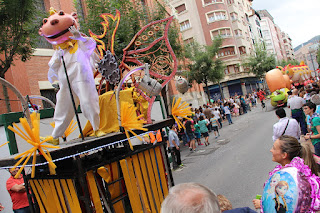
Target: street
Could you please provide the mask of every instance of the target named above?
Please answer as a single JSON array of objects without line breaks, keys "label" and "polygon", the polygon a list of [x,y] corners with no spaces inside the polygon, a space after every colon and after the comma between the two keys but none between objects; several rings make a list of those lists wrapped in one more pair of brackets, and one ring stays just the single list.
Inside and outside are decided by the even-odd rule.
[{"label": "street", "polygon": [[[262,110],[260,104],[244,115],[237,117],[233,117],[234,124],[230,125],[225,121],[223,127],[220,131],[221,136],[217,139],[214,138],[214,133],[211,131],[209,139],[210,144],[208,147],[204,146],[199,146],[197,152],[192,153],[185,147],[181,147],[182,163],[186,166],[181,170],[173,171],[174,180],[175,184],[187,182],[195,182],[203,184],[212,190],[217,194],[223,194],[230,200],[234,208],[247,206],[253,209],[252,199],[258,194],[262,194],[264,182],[267,180],[269,171],[273,169],[276,163],[272,162],[272,156],[269,151],[273,143],[272,138],[273,124],[278,121],[272,106],[267,102],[268,111]],[[287,116],[290,116],[290,112],[286,107]]]}]

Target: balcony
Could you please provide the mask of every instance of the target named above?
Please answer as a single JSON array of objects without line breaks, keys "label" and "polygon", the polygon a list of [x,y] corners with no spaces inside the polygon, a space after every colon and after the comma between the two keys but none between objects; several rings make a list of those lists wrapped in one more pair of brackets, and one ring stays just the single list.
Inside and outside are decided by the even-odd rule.
[{"label": "balcony", "polygon": [[251,77],[255,77],[256,76],[252,73],[246,72],[237,72],[239,73],[234,73],[226,74],[224,78],[221,82],[229,81],[231,80],[235,80],[241,78]]}]

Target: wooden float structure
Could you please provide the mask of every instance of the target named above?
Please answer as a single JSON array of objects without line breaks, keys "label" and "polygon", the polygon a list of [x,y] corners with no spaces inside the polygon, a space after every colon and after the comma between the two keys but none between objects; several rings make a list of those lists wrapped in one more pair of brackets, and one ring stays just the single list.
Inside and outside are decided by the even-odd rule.
[{"label": "wooden float structure", "polygon": [[[59,212],[63,213],[68,212],[76,213],[83,212],[89,213],[94,212],[106,212],[110,213],[127,212],[160,212],[161,204],[168,193],[168,189],[175,184],[174,183],[166,150],[166,146],[165,142],[161,142],[154,145],[150,144],[137,145],[131,150],[125,134],[120,132],[106,135],[98,138],[88,137],[83,141],[77,139],[60,144],[60,149],[50,151],[51,158],[57,166],[55,175],[51,175],[46,160],[42,157],[37,157],[35,178],[31,178],[30,174],[23,175],[28,194],[28,197],[32,212],[54,213]],[[150,131],[155,131],[174,124],[174,119],[169,118],[144,126]],[[11,168],[17,161],[13,157],[5,159],[0,159],[0,168]],[[142,131],[135,131],[136,134],[146,134]],[[27,165],[31,167],[31,159]]]}]

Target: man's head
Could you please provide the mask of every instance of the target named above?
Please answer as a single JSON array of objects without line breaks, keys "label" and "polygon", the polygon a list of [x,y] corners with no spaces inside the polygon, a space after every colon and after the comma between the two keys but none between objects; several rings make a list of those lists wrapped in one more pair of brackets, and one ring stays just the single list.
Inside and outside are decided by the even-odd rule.
[{"label": "man's head", "polygon": [[174,186],[172,189],[171,187],[169,194],[165,199],[162,204],[161,211],[163,213],[196,213],[200,212],[221,213],[217,196],[211,191],[211,190],[200,184],[194,183],[185,183]]},{"label": "man's head", "polygon": [[294,95],[298,95],[298,89],[293,89],[292,94]]},{"label": "man's head", "polygon": [[13,175],[13,177],[18,173],[19,169],[20,168],[14,168],[16,169],[9,169],[9,171],[12,177]]},{"label": "man's head", "polygon": [[286,113],[284,109],[282,108],[278,108],[275,113],[276,113],[276,114],[279,118],[283,118],[286,117]]}]

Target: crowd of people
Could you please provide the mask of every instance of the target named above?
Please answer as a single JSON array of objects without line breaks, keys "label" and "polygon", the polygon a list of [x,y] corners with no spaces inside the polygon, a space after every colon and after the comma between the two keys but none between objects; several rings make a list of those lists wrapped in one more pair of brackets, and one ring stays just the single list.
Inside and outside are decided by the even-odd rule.
[{"label": "crowd of people", "polygon": [[234,124],[232,117],[237,117],[251,111],[251,108],[256,107],[259,99],[263,109],[265,106],[264,102],[266,93],[260,89],[258,91],[254,91],[244,96],[235,94],[229,98],[221,100],[219,99],[194,109],[190,103],[191,111],[194,113],[187,119],[183,119],[180,121],[184,124],[185,128],[178,129],[177,123],[170,127],[168,145],[174,159],[174,169],[183,167],[180,156],[180,146],[187,146],[191,152],[196,152],[196,148],[203,145],[207,146],[210,145],[209,138],[209,133],[213,131],[216,140],[220,135],[219,129],[223,128],[223,122],[226,121],[230,125]]},{"label": "crowd of people", "polygon": [[[287,117],[285,109],[281,108],[276,109],[275,113],[279,120],[273,127],[273,134],[272,138],[274,143],[270,151],[272,154],[272,161],[279,164],[270,174],[270,179],[276,170],[293,167],[304,168],[303,172],[299,171],[297,175],[304,175],[317,181],[312,190],[317,190],[317,195],[312,197],[310,191],[299,193],[305,193],[302,197],[305,206],[301,205],[296,212],[314,212],[320,210],[319,206],[313,205],[319,194],[319,188],[320,184],[319,173],[320,151],[320,96],[319,92],[320,85],[314,83],[305,87],[294,88],[288,92],[288,100],[287,105],[291,113],[291,118]],[[217,195],[203,185],[195,183],[184,183],[176,186],[171,189],[169,194],[162,204],[162,213],[186,212],[256,212],[248,207],[243,208],[233,209],[229,200],[222,195]],[[257,106],[257,100],[259,97],[262,108],[266,107],[264,101],[266,93],[263,90],[256,93],[243,96],[230,97],[232,98],[222,101],[217,101],[194,110],[194,115],[192,121],[183,121],[193,128],[198,129],[197,125],[201,127],[203,122],[207,128],[200,128],[200,132],[205,139],[205,145],[208,145],[207,132],[215,129],[212,127],[222,128],[222,120],[226,119],[231,126],[232,122],[232,116],[238,116],[249,111],[253,107]],[[277,212],[288,212],[288,207],[285,200],[284,194],[288,189],[288,185],[283,181],[278,181],[271,189],[275,195],[273,208]],[[194,139],[190,134],[190,128],[188,128],[185,139],[183,130],[179,131],[180,138],[175,138],[188,145],[191,151],[195,150],[192,142],[187,141],[189,136],[190,141]],[[256,209],[262,208],[262,203],[261,199],[253,199],[253,204]],[[201,141],[198,139],[196,144],[201,145]],[[172,131],[175,131],[175,125],[172,125]],[[216,138],[220,132],[217,130]],[[196,140],[199,135],[196,134]]]}]

